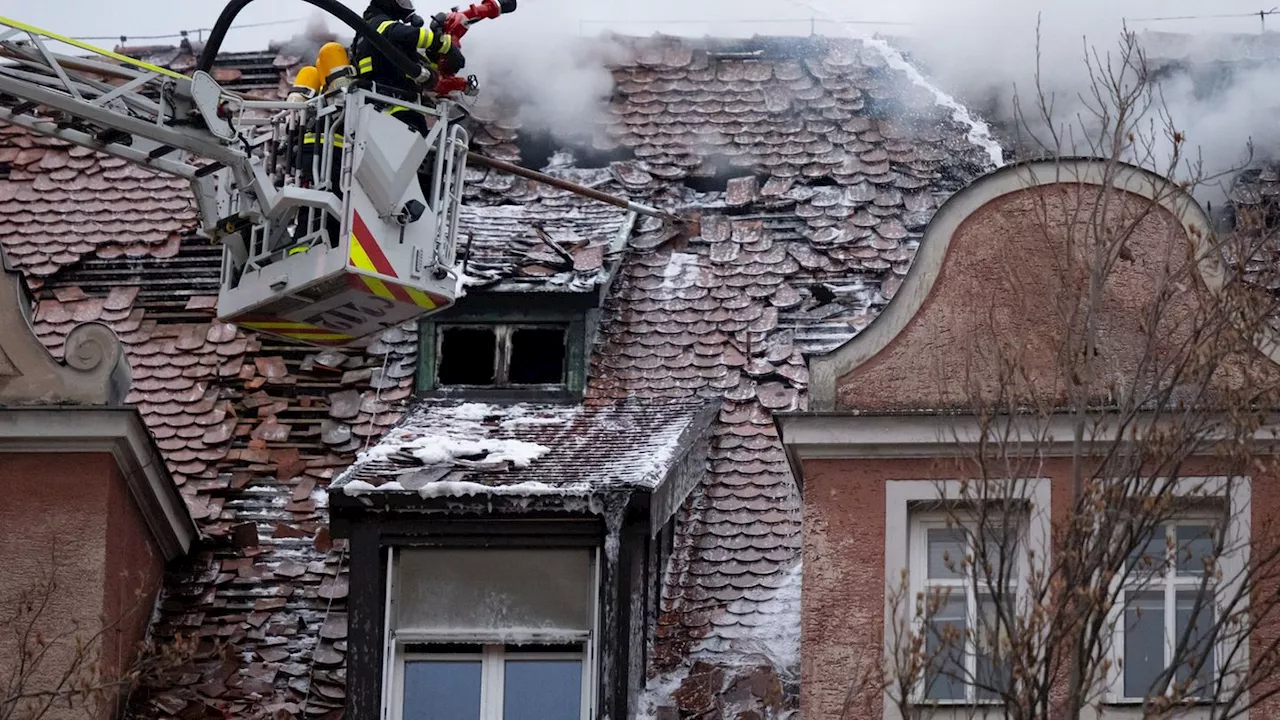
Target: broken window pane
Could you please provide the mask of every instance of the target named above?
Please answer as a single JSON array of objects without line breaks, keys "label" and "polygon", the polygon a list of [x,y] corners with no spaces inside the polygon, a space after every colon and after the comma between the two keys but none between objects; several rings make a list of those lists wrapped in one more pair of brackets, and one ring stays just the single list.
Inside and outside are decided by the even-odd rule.
[{"label": "broken window pane", "polygon": [[558,328],[517,328],[512,330],[508,376],[511,383],[517,385],[550,384],[562,384],[565,380],[565,330]]},{"label": "broken window pane", "polygon": [[493,385],[496,379],[497,347],[497,335],[493,329],[470,327],[442,327],[439,331],[440,338],[438,354],[438,383],[443,386],[464,385],[480,386]]}]

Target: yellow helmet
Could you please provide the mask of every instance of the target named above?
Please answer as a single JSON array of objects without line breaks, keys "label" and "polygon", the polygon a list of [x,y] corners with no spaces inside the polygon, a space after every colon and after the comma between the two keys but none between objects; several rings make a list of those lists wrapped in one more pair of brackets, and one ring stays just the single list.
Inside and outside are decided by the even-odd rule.
[{"label": "yellow helmet", "polygon": [[318,69],[326,87],[339,87],[346,82],[339,83],[339,81],[348,80],[354,74],[347,51],[339,42],[329,42],[322,46],[319,52],[317,62]]},{"label": "yellow helmet", "polygon": [[313,96],[321,90],[323,86],[323,77],[318,69],[313,66],[304,66],[298,70],[293,85],[294,92],[301,92],[309,97]]}]

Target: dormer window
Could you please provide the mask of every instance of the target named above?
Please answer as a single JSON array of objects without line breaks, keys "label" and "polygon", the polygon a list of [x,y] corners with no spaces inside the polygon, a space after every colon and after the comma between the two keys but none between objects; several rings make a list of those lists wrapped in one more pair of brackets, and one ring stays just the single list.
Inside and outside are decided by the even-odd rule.
[{"label": "dormer window", "polygon": [[568,324],[455,324],[441,323],[436,325],[436,344],[439,360],[436,366],[435,384],[441,388],[519,388],[526,387],[563,388],[566,383],[566,345],[568,338]]},{"label": "dormer window", "polygon": [[438,396],[456,396],[470,399],[524,401],[573,399],[582,393],[586,371],[586,312],[563,310],[487,310],[470,312],[452,311],[429,317],[422,324],[420,334],[421,351],[420,392]]}]

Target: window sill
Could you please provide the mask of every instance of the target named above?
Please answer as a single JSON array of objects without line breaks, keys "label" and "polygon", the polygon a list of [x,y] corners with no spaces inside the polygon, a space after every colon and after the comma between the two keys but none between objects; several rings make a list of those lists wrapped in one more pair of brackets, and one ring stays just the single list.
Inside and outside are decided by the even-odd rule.
[{"label": "window sill", "polygon": [[[1006,712],[1002,703],[997,702],[973,703],[965,703],[961,701],[948,701],[944,703],[932,704],[919,704],[913,707],[907,717],[911,720],[1006,720]],[[887,713],[885,717],[892,717]]]},{"label": "window sill", "polygon": [[[1147,716],[1142,701],[1118,700],[1105,700],[1101,706],[1096,716],[1100,720],[1144,720]],[[1214,715],[1214,704],[1209,701],[1192,705],[1179,705],[1170,711],[1169,716],[1181,720],[1210,720]],[[1241,720],[1247,720],[1249,714],[1244,714]]]},{"label": "window sill", "polygon": [[[1145,704],[1145,699],[1113,698],[1109,698],[1103,702],[1104,707],[1127,708],[1140,708]],[[1183,700],[1173,707],[1182,707],[1190,709],[1202,707],[1212,707],[1218,705],[1218,701],[1211,699],[1188,700]]]},{"label": "window sill", "polygon": [[541,386],[524,388],[516,387],[495,388],[491,387],[453,386],[421,391],[416,396],[423,399],[453,399],[473,401],[481,400],[501,403],[520,402],[575,402],[581,399],[581,394],[564,387],[553,387]]}]

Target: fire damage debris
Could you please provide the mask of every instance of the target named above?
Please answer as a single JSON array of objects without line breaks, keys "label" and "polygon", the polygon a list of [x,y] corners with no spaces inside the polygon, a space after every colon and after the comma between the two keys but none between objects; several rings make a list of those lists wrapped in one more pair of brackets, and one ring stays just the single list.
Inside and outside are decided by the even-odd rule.
[{"label": "fire damage debris", "polygon": [[[854,40],[690,41],[660,37],[615,39],[614,94],[598,121],[547,153],[545,132],[524,134],[517,110],[495,86],[474,110],[473,145],[491,156],[544,167],[547,171],[660,207],[696,212],[697,224],[687,233],[478,167],[469,170],[460,247],[468,262],[469,294],[566,290],[606,296],[591,348],[584,402],[573,418],[606,417],[625,404],[673,429],[689,405],[714,404],[704,474],[679,512],[677,538],[662,590],[649,671],[656,692],[646,699],[661,717],[783,717],[797,706],[793,623],[800,542],[799,502],[770,414],[806,407],[807,357],[836,349],[871,322],[898,290],[931,215],[946,198],[991,166],[991,155],[930,89],[891,66],[881,50]],[[38,296],[35,331],[56,354],[74,323],[99,320],[116,330],[127,344],[135,378],[133,394],[204,536],[198,550],[168,576],[153,635],[195,634],[204,641],[201,654],[183,675],[139,693],[135,711],[146,717],[339,717],[345,700],[348,589],[343,546],[328,535],[329,484],[389,432],[406,433],[434,405],[413,402],[419,358],[416,327],[397,328],[358,349],[318,352],[241,331],[212,319],[219,250],[187,233],[194,221],[184,187],[122,163],[0,127],[0,241]],[[276,53],[230,55],[218,64],[230,87],[269,94],[289,81]],[[510,481],[566,450],[550,424],[507,427],[513,439],[546,449],[505,455]],[[493,448],[483,444],[450,454],[453,463],[484,462]],[[179,67],[189,53],[166,60],[158,48],[145,59]],[[597,458],[582,481],[600,477],[609,460]],[[779,634],[778,644],[752,646],[762,632]],[[469,475],[453,482],[493,484],[492,478]]]}]

